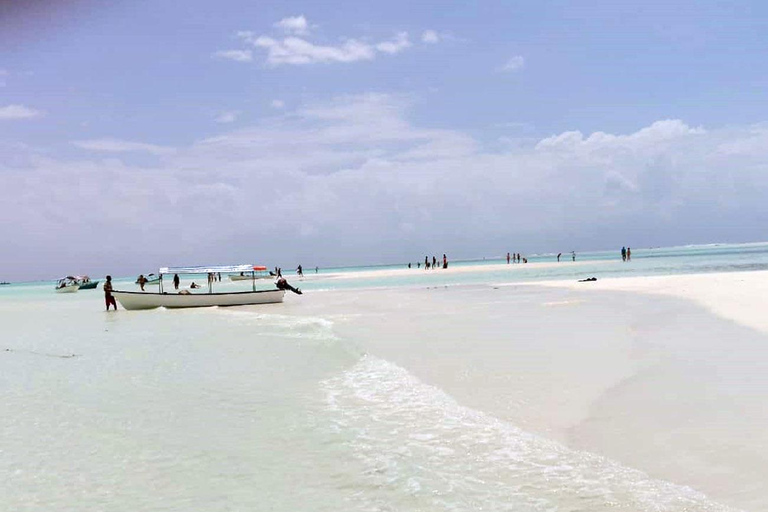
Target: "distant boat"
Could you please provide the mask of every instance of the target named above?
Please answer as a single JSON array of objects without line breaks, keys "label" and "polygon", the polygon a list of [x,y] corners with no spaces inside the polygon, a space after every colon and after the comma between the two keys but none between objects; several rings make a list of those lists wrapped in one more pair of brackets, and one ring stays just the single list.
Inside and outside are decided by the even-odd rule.
[{"label": "distant boat", "polygon": [[93,281],[87,276],[76,276],[76,280],[79,286],[79,290],[95,289],[100,281]]},{"label": "distant boat", "polygon": [[0,282],[0,285],[9,285],[12,283],[4,281],[2,282]]},{"label": "distant boat", "polygon": [[68,276],[58,280],[54,290],[58,293],[71,293],[79,291],[80,286],[78,283],[76,278],[72,276]]},{"label": "distant boat", "polygon": [[245,271],[238,274],[230,274],[229,277],[230,281],[236,282],[237,281],[249,281],[255,279],[267,279],[273,276],[271,273],[267,271],[267,267],[263,266],[253,266],[251,271]]},{"label": "distant boat", "polygon": [[[159,284],[160,282],[160,276],[153,274],[155,273],[145,274],[145,285],[150,284]],[[139,284],[139,282],[138,277],[134,284]]]},{"label": "distant boat", "polygon": [[283,302],[285,290],[275,286],[267,289],[257,290],[255,277],[251,277],[253,289],[249,291],[218,293],[213,293],[213,281],[208,280],[208,292],[192,292],[186,289],[176,293],[164,292],[162,276],[170,274],[205,274],[210,275],[224,273],[236,275],[250,273],[255,275],[256,270],[250,265],[239,265],[235,266],[191,267],[160,268],[159,273],[160,292],[140,292],[115,290],[111,292],[126,310],[139,310],[152,309],[160,307],[171,308],[187,308],[200,307],[253,305]]}]

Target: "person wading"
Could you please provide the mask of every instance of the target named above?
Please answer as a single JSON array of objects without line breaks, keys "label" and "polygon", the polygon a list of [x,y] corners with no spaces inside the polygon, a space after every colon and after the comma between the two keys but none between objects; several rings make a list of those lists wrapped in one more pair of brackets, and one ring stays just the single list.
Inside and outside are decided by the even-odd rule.
[{"label": "person wading", "polygon": [[107,274],[105,285],[104,283],[103,288],[105,295],[106,310],[108,311],[111,304],[116,312],[117,309],[116,300],[112,294],[113,288],[111,280],[112,280],[111,276]]}]

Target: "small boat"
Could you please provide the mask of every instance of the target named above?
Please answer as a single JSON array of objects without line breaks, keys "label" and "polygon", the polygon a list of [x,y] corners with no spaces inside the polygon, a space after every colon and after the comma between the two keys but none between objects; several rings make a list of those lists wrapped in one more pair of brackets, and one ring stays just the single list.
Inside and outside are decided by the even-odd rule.
[{"label": "small boat", "polygon": [[76,276],[76,280],[79,286],[79,290],[95,289],[100,281],[93,281],[87,276]]},{"label": "small boat", "polygon": [[0,282],[0,285],[9,285],[12,283],[4,281],[2,282]]},{"label": "small boat", "polygon": [[272,274],[267,271],[267,267],[263,266],[253,266],[252,270],[239,273],[240,274],[230,274],[229,277],[230,281],[236,282],[237,281],[249,281],[255,279],[268,279],[272,277]]},{"label": "small boat", "polygon": [[70,293],[77,292],[80,287],[75,277],[71,276],[67,276],[58,280],[54,290],[58,293]]},{"label": "small boat", "polygon": [[[145,285],[152,284],[159,284],[160,282],[160,276],[153,274],[155,273],[145,274]],[[138,277],[134,284],[139,284],[139,282]]]},{"label": "small boat", "polygon": [[[163,307],[168,309],[219,306],[233,306],[267,304],[283,302],[285,291],[273,284],[269,288],[256,290],[255,268],[250,265],[238,265],[236,266],[190,267],[165,267],[158,270],[160,292],[142,292],[114,290],[112,294],[126,310],[142,310]],[[252,290],[220,293],[213,293],[213,280],[208,279],[208,292],[195,292],[185,289],[178,292],[165,292],[163,288],[163,276],[170,274],[206,274],[210,276],[218,273],[239,274],[251,273]]]}]

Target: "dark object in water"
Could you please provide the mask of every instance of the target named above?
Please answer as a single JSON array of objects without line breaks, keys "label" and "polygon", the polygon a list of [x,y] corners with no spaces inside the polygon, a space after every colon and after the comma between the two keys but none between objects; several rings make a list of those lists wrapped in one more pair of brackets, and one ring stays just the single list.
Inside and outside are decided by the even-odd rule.
[{"label": "dark object in water", "polygon": [[582,279],[584,280],[580,280],[577,282],[590,282],[597,281],[597,278],[595,277],[589,277],[591,278]]}]

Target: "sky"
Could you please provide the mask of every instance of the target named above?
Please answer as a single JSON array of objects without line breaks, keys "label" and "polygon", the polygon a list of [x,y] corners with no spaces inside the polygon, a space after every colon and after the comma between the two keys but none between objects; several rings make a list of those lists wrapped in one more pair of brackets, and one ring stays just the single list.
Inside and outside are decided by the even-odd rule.
[{"label": "sky", "polygon": [[76,273],[130,275],[155,271],[159,266],[252,263],[285,268],[413,262],[444,253],[453,259],[525,254],[704,243],[768,241],[768,5],[764,2],[464,1],[460,2],[242,1],[87,0],[0,2],[0,280],[41,279]]}]

